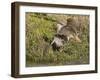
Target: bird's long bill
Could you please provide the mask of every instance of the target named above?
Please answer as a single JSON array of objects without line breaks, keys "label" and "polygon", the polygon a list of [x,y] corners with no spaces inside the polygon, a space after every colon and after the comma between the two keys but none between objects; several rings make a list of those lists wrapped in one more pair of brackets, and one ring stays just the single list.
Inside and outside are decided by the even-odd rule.
[{"label": "bird's long bill", "polygon": [[81,39],[77,36],[75,36],[75,40],[80,43],[81,43]]}]

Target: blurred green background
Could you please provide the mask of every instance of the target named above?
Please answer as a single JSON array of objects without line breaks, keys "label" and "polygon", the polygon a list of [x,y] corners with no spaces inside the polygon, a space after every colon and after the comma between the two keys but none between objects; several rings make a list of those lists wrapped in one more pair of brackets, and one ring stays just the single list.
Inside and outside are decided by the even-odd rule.
[{"label": "blurred green background", "polygon": [[[26,67],[43,66],[50,66],[67,65],[72,65],[85,64],[89,64],[89,16],[87,15],[78,15],[56,14],[52,14],[38,13],[26,12],[26,44]],[[82,42],[80,43],[78,43],[72,40],[65,44],[64,48],[62,52],[57,51],[53,51],[52,46],[50,44],[53,39],[55,34],[56,34],[57,26],[56,28],[57,21],[63,21],[61,22],[66,23],[67,18],[73,18],[77,20],[78,19],[80,19],[81,24],[80,28],[81,28],[80,34],[81,32],[80,38]]]}]

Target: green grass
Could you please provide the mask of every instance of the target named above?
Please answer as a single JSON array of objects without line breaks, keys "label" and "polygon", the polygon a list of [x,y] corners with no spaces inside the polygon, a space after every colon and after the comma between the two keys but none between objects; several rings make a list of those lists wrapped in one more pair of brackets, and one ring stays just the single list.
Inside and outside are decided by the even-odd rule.
[{"label": "green grass", "polygon": [[80,16],[74,15],[58,15],[52,14],[49,16],[44,14],[34,13],[26,13],[26,65],[27,67],[42,66],[48,66],[65,65],[71,65],[84,64],[88,64],[89,62],[89,33],[88,28],[89,30],[89,25],[87,24],[89,17],[87,16],[82,16],[84,24],[82,28],[82,35],[80,37],[82,41],[81,43],[78,43],[73,40],[68,42],[69,43],[66,43],[64,47],[62,52],[57,51],[53,51],[52,47],[51,47],[50,43],[53,39],[53,38],[56,33],[56,27],[55,25],[57,24],[54,20],[64,19],[68,17],[76,18]]}]

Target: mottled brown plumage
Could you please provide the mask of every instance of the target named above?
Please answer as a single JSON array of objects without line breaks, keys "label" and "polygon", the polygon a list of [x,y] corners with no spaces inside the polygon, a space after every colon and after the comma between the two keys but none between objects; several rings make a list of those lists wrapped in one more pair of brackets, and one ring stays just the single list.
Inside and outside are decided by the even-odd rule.
[{"label": "mottled brown plumage", "polygon": [[[78,22],[76,21],[74,20],[76,19],[70,18],[67,19],[67,23],[68,24],[64,25],[58,23],[57,28],[58,26],[57,33],[54,38],[52,42],[53,47],[58,49],[59,48],[64,45],[63,41],[66,42],[70,40],[71,39],[73,39],[78,42],[81,42],[80,38],[78,36],[78,29],[76,28],[80,27]],[[60,27],[60,28],[59,29],[59,27]],[[59,46],[59,44],[60,44],[60,45]]]}]

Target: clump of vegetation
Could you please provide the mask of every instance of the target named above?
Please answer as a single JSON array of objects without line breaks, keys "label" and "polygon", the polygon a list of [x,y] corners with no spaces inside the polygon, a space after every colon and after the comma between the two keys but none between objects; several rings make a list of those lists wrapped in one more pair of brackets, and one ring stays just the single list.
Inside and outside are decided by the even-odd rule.
[{"label": "clump of vegetation", "polygon": [[[49,14],[35,13],[31,13],[27,12],[26,15],[26,66],[28,67],[41,66],[45,66],[52,65],[50,66],[61,65],[69,65],[84,64],[88,64],[89,62],[89,30],[89,16],[70,15],[53,14]],[[81,35],[80,37],[82,41],[81,43],[78,43],[73,40],[70,41],[65,44],[62,52],[57,51],[53,51],[52,46],[50,44],[53,39],[55,34],[56,34],[56,26],[57,22],[56,21],[62,20],[64,23],[68,17],[75,18],[81,18],[83,21],[81,29]]]}]

